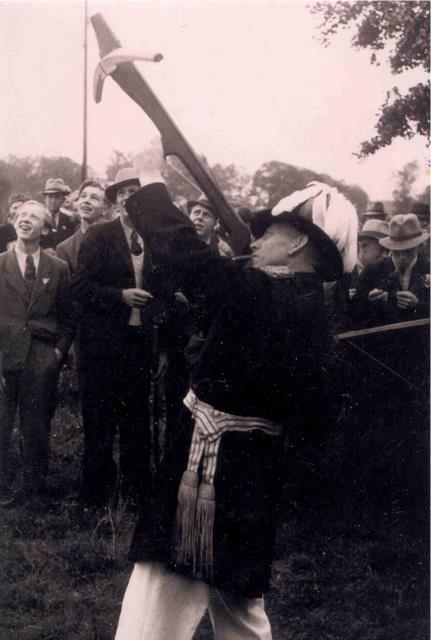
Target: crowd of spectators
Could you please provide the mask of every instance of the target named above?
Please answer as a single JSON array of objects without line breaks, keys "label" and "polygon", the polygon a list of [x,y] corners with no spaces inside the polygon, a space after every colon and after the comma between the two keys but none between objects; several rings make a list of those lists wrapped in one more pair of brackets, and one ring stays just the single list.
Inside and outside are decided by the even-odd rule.
[{"label": "crowd of spectators", "polygon": [[[25,456],[24,499],[42,490],[48,462],[50,424],[55,411],[58,377],[62,365],[72,366],[78,371],[84,431],[84,466],[81,501],[89,506],[105,504],[115,486],[113,451],[116,429],[120,439],[119,476],[132,500],[139,500],[151,461],[150,441],[142,437],[155,410],[153,382],[165,378],[169,394],[164,406],[174,413],[187,384],[187,379],[204,346],[211,323],[211,310],[201,304],[199,295],[189,302],[180,291],[173,292],[175,303],[168,322],[152,296],[148,264],[151,255],[136,232],[123,205],[140,186],[134,169],[122,169],[106,190],[96,181],[86,180],[74,194],[61,178],[50,178],[43,187],[43,204],[17,193],[10,196],[0,229],[0,342],[2,390],[0,436],[0,490],[3,505],[16,500],[12,447],[15,414],[19,409]],[[340,330],[355,330],[429,317],[429,205],[415,201],[409,210],[388,218],[381,202],[370,203],[359,224],[357,261],[352,272],[346,275],[339,299],[345,301]],[[203,194],[184,207],[200,238],[213,252],[234,260],[234,256],[211,204]],[[254,212],[244,207],[238,212],[244,223],[253,228]],[[119,297],[123,303],[121,314],[117,313]],[[153,313],[146,318],[146,312],[151,306]]]}]

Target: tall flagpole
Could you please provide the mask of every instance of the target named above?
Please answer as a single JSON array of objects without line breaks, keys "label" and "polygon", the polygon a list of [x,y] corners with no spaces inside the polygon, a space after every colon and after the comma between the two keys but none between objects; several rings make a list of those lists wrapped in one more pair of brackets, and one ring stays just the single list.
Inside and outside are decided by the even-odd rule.
[{"label": "tall flagpole", "polygon": [[87,65],[88,52],[87,47],[88,43],[87,39],[88,29],[88,7],[87,0],[84,0],[84,75],[83,108],[83,150],[81,174],[82,182],[87,178]]}]

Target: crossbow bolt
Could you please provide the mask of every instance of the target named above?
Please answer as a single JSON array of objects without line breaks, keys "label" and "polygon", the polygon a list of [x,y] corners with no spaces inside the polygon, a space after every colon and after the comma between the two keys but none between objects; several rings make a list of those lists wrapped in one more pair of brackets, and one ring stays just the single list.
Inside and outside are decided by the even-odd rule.
[{"label": "crossbow bolt", "polygon": [[103,87],[105,78],[113,73],[116,69],[118,65],[127,62],[141,61],[158,62],[163,59],[163,55],[159,53],[153,54],[151,53],[122,48],[116,48],[99,61],[94,74],[93,86],[94,98],[96,103],[100,102],[102,97]]}]

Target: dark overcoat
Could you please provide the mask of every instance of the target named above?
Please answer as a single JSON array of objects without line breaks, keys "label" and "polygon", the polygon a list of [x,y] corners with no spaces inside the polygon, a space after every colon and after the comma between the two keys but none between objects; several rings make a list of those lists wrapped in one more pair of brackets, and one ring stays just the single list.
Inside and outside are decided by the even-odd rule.
[{"label": "dark overcoat", "polygon": [[[388,257],[364,269],[359,279],[356,293],[352,300],[350,305],[353,324],[357,326],[373,326],[413,320],[429,316],[430,296],[430,266],[428,261],[423,255],[418,254],[417,261],[412,270],[408,290],[418,297],[418,306],[405,309],[397,307],[396,293],[400,290],[399,278],[392,259]],[[368,301],[368,293],[374,289],[379,289],[388,292],[388,301]]]},{"label": "dark overcoat", "polygon": [[56,249],[57,245],[65,240],[72,235],[73,235],[78,225],[77,221],[69,215],[61,211],[60,210],[57,227],[52,227],[46,235],[42,236],[40,244],[43,249]]},{"label": "dark overcoat", "polygon": [[[141,233],[147,232],[146,222],[139,215],[140,210],[149,210],[147,198],[153,201],[154,221],[177,228],[170,241],[166,240],[169,231],[165,228],[160,242],[169,248],[165,251],[166,262],[170,263],[177,284],[192,301],[196,290],[205,298],[212,321],[204,348],[192,375],[191,386],[198,398],[219,410],[244,416],[258,416],[283,423],[287,438],[299,428],[311,429],[319,418],[322,395],[321,363],[326,341],[326,329],[322,285],[314,274],[270,274],[254,269],[244,270],[231,260],[219,257],[202,245],[186,221],[179,220],[162,185],[151,185],[134,194],[128,207],[129,214]],[[214,533],[214,586],[247,597],[258,597],[268,589],[284,464],[283,439],[255,430],[247,432],[227,432],[222,435],[214,484],[216,497]],[[172,540],[178,488],[182,472],[186,469],[192,431],[190,415],[185,409],[169,439],[168,454],[156,480],[151,506],[142,511],[129,555],[133,561],[156,560],[177,571],[193,575],[192,567],[176,565],[172,559]]]}]

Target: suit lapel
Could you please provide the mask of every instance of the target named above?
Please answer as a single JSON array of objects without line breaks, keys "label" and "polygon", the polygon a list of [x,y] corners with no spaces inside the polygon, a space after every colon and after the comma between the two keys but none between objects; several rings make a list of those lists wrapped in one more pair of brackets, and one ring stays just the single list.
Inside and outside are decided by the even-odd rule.
[{"label": "suit lapel", "polygon": [[5,278],[9,284],[23,299],[28,304],[30,301],[30,293],[21,272],[14,249],[10,249],[7,253],[6,271]]},{"label": "suit lapel", "polygon": [[410,278],[409,290],[415,291],[419,291],[424,285],[424,278],[426,271],[423,264],[419,255],[417,261],[413,268],[411,273]]},{"label": "suit lapel", "polygon": [[52,262],[48,255],[42,250],[41,250],[38,268],[36,278],[35,285],[32,292],[30,300],[29,308],[33,307],[35,303],[43,291],[46,287],[48,283],[52,269]]}]

